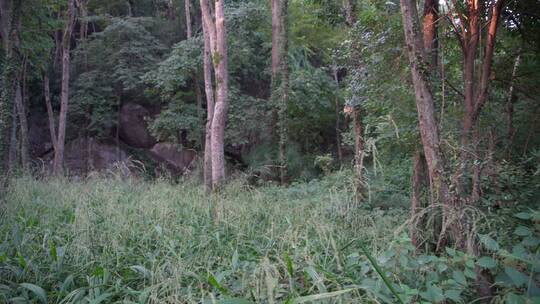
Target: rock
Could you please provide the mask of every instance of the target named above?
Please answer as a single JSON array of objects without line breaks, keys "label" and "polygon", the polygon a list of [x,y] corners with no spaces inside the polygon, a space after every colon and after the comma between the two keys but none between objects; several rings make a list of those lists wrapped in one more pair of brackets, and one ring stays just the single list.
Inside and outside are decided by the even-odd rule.
[{"label": "rock", "polygon": [[170,143],[157,143],[149,151],[152,158],[159,163],[163,165],[174,173],[178,174],[182,174],[189,170],[193,169],[196,164],[197,153],[192,150],[183,149],[179,148],[174,144]]},{"label": "rock", "polygon": [[47,115],[38,111],[32,111],[28,119],[28,127],[29,153],[32,158],[36,158],[41,157],[51,151],[53,147],[49,128]]},{"label": "rock", "polygon": [[119,131],[120,139],[128,145],[137,148],[150,148],[156,144],[156,140],[149,132],[146,119],[150,118],[156,113],[152,113],[147,109],[139,104],[131,103],[126,103],[121,107],[119,121],[120,130]]},{"label": "rock", "polygon": [[[99,141],[93,138],[78,138],[67,143],[65,147],[64,158],[65,167],[69,174],[74,175],[82,175],[92,171],[101,171],[119,168],[122,173],[129,174],[129,169],[133,167],[127,153],[122,149],[117,147],[114,143],[110,142]],[[50,152],[45,158],[46,162],[52,167],[52,160],[54,157],[54,152]]]}]

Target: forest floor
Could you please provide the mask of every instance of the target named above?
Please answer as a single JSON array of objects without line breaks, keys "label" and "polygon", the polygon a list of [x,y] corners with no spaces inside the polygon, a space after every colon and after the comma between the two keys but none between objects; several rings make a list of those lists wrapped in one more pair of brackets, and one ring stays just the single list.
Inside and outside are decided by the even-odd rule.
[{"label": "forest floor", "polygon": [[[439,300],[471,296],[475,293],[466,285],[474,280],[464,263],[454,263],[445,258],[424,255],[412,259],[413,248],[405,231],[409,211],[403,208],[369,209],[356,205],[342,183],[316,182],[294,184],[286,188],[271,186],[252,188],[240,182],[231,182],[219,195],[206,195],[200,185],[191,181],[173,183],[163,180],[152,181],[94,178],[79,182],[60,180],[37,181],[29,178],[12,179],[0,225],[0,302],[27,302],[32,299],[47,303],[213,303],[303,303],[322,298],[329,303],[391,303],[397,301],[365,254],[374,256],[386,274],[386,279],[394,283],[405,302],[418,298]],[[444,284],[442,276],[449,271],[453,281],[462,280],[461,290]],[[433,285],[426,274],[434,271],[442,277]]]}]

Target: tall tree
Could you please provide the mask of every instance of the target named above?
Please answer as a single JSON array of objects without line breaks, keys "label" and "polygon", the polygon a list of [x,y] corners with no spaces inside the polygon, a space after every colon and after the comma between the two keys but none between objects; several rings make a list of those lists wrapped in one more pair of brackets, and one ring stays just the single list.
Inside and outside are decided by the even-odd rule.
[{"label": "tall tree", "polygon": [[211,132],[212,186],[212,190],[217,190],[225,179],[224,135],[228,106],[229,77],[228,72],[228,53],[227,36],[224,12],[224,0],[215,0],[215,22],[210,9],[210,5],[208,0],[201,0],[201,8],[204,25],[206,28],[206,32],[209,37],[214,71],[216,89],[214,110],[212,115]]},{"label": "tall tree", "polygon": [[19,39],[19,34],[17,30],[20,23],[22,3],[20,1],[0,0],[0,33],[2,38],[4,59],[3,60],[0,93],[0,175],[0,198],[1,200],[10,172],[11,164],[9,164],[10,158],[10,143],[12,143],[10,131],[16,128],[15,124],[16,108],[14,104],[17,89],[19,75],[18,70],[19,53],[16,49],[14,41]]},{"label": "tall tree", "polygon": [[440,201],[446,204],[450,204],[451,200],[448,183],[445,177],[444,165],[444,159],[440,145],[440,134],[436,120],[435,106],[433,94],[430,86],[429,73],[425,70],[428,65],[426,59],[422,37],[419,30],[418,14],[415,0],[401,0],[402,19],[407,47],[416,100],[420,132],[424,153],[426,159],[430,183],[435,195],[435,200]]},{"label": "tall tree", "polygon": [[60,110],[58,132],[56,147],[54,156],[53,171],[54,175],[60,175],[63,173],[64,151],[67,120],[67,116],[69,97],[70,62],[70,57],[71,35],[72,34],[75,22],[75,0],[68,0],[67,17],[66,24],[63,36],[62,47],[62,73],[60,106]]},{"label": "tall tree", "polygon": [[211,55],[210,32],[205,22],[203,22],[204,49],[203,56],[203,67],[205,90],[207,109],[207,117],[205,135],[204,167],[203,171],[204,177],[204,181],[206,192],[211,192],[212,188],[212,161],[211,130],[214,108],[214,92],[212,80],[212,62]]}]

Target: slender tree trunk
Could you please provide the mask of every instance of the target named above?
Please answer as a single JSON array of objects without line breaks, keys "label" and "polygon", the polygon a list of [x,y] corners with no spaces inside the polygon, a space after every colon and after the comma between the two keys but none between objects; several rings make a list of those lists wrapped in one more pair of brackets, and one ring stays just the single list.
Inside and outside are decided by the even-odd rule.
[{"label": "slender tree trunk", "polygon": [[[341,138],[340,115],[341,107],[338,94],[336,92],[335,101],[335,123],[336,139],[336,143],[338,162],[341,166],[343,157],[342,154]],[[334,66],[333,71],[334,80],[336,85],[336,89],[339,89],[339,87],[338,70],[336,66]]]},{"label": "slender tree trunk", "polygon": [[43,79],[44,91],[44,95],[47,112],[48,118],[48,122],[51,139],[52,145],[53,145],[53,149],[56,150],[57,141],[56,138],[56,129],[55,125],[54,114],[51,102],[50,93],[50,82],[49,78],[48,71],[45,71]]},{"label": "slender tree trunk", "polygon": [[364,153],[363,130],[362,125],[361,108],[357,107],[353,109],[353,119],[355,139],[355,169],[358,180],[357,187],[357,193],[361,193],[363,186],[363,166]]},{"label": "slender tree trunk", "polygon": [[506,106],[507,116],[507,146],[510,147],[512,143],[515,131],[513,123],[514,104],[516,101],[516,97],[514,93],[515,78],[516,78],[518,69],[520,64],[521,54],[518,54],[515,59],[511,77]]},{"label": "slender tree trunk", "polygon": [[20,146],[21,162],[23,171],[27,172],[29,168],[28,141],[28,125],[26,115],[25,107],[23,101],[23,97],[21,85],[18,79],[15,90],[15,104],[17,111],[18,120],[20,125]]},{"label": "slender tree trunk", "polygon": [[281,11],[281,0],[271,0],[272,22],[272,49],[271,53],[272,59],[271,67],[272,77],[273,82],[279,70],[280,64],[280,48],[279,44],[281,35],[282,28]]},{"label": "slender tree trunk", "polygon": [[192,26],[191,21],[190,4],[190,0],[186,0],[184,1],[185,7],[185,11],[186,27],[186,31],[187,37],[188,39],[192,37]]},{"label": "slender tree trunk", "polygon": [[228,107],[228,55],[227,36],[224,12],[224,0],[215,0],[215,7],[216,50],[213,56],[214,67],[216,79],[216,100],[211,129],[212,163],[212,179],[213,189],[216,190],[225,180],[224,136]]},{"label": "slender tree trunk", "polygon": [[351,27],[356,23],[356,19],[355,12],[356,11],[355,4],[354,0],[344,0],[344,6],[346,23]]},{"label": "slender tree trunk", "polygon": [[215,0],[215,23],[211,12],[211,8],[208,0],[200,0],[204,26],[209,40],[215,76],[216,90],[216,95],[214,109],[212,117],[210,137],[212,177],[212,188],[215,192],[225,180],[224,134],[228,107],[228,58],[227,37],[224,13],[224,0]]},{"label": "slender tree trunk", "polygon": [[17,110],[15,106],[12,109],[12,113],[11,130],[9,148],[9,152],[7,164],[7,172],[13,172],[15,168],[17,162],[18,154],[18,138],[17,140],[18,129]]},{"label": "slender tree trunk", "polygon": [[70,59],[70,54],[71,34],[73,30],[75,17],[75,7],[74,0],[68,0],[68,11],[65,31],[64,32],[62,44],[62,72],[61,95],[61,101],[57,142],[57,146],[55,152],[53,167],[53,172],[55,175],[59,175],[63,174],[64,150],[67,119],[68,103],[69,99]]},{"label": "slender tree trunk", "polygon": [[[17,72],[17,68],[15,62],[18,59],[14,51],[13,39],[18,35],[16,26],[19,22],[21,13],[21,3],[4,0],[0,0],[0,13],[2,38],[4,50],[4,62],[1,80],[0,113],[0,203],[3,199],[4,191],[7,186],[10,174],[11,165],[10,164],[10,148],[12,124],[15,123],[13,113],[17,110],[13,107]],[[12,3],[16,6],[11,7]]]},{"label": "slender tree trunk", "polygon": [[430,63],[433,71],[435,72],[437,67],[438,61],[438,43],[437,39],[438,33],[438,22],[439,0],[426,0],[424,4],[423,19],[423,36],[424,48],[426,51],[426,55],[431,55]]},{"label": "slender tree trunk", "polygon": [[[417,149],[415,153],[413,168],[412,186],[411,205],[412,217],[416,226],[411,228],[411,238],[416,247],[420,245],[416,231],[428,230],[426,226],[425,228],[423,218],[419,214],[423,208],[427,207],[426,201],[426,196],[422,195],[429,186],[426,160],[422,152]],[[430,75],[434,75],[437,71],[438,57],[438,45],[437,41],[438,31],[438,14],[439,0],[426,0],[424,5],[423,20],[423,43],[425,54],[430,56],[430,60],[429,69]]]},{"label": "slender tree trunk", "polygon": [[412,226],[410,230],[410,235],[413,245],[418,248],[421,244],[418,234],[419,231],[423,231],[425,227],[424,225],[423,218],[419,215],[421,210],[425,208],[426,206],[423,196],[424,189],[430,186],[428,184],[427,168],[426,161],[423,155],[420,151],[417,151],[414,156],[413,173],[411,180],[412,187],[411,202],[411,206]]},{"label": "slender tree trunk", "polygon": [[212,70],[211,53],[210,38],[205,24],[203,21],[204,49],[203,66],[205,90],[207,109],[207,115],[205,139],[204,166],[204,179],[205,189],[208,194],[212,189],[212,161],[211,138],[211,127],[213,118],[214,106],[214,94],[212,80]]},{"label": "slender tree trunk", "polygon": [[279,121],[279,149],[280,171],[280,180],[281,184],[285,184],[287,175],[286,146],[288,140],[287,137],[287,107],[289,100],[289,81],[288,46],[288,0],[282,0],[280,7],[281,30],[279,42],[280,51],[279,54],[280,67],[279,71],[280,75],[280,102],[278,115]]}]

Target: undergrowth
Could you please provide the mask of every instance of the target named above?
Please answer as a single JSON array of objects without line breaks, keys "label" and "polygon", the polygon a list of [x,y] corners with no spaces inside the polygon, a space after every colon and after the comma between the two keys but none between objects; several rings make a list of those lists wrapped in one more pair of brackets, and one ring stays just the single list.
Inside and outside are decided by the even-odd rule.
[{"label": "undergrowth", "polygon": [[477,299],[474,285],[475,267],[507,272],[508,285],[500,285],[497,301],[502,303],[510,297],[525,301],[536,295],[538,276],[538,238],[538,213],[522,213],[516,221],[529,220],[518,233],[527,241],[518,257],[511,251],[503,252],[495,240],[486,234],[484,240],[493,248],[486,257],[472,257],[451,248],[442,256],[417,254],[402,228],[409,215],[407,209],[396,207],[385,210],[357,205],[348,186],[338,174],[320,181],[294,184],[286,188],[274,186],[251,188],[240,180],[231,183],[218,195],[205,195],[201,186],[190,179],[174,184],[165,180],[147,181],[97,177],[78,182],[60,179],[43,181],[27,178],[12,179],[0,221],[0,303],[301,303],[318,301],[322,303],[396,303],[398,298],[410,303],[467,302]]}]

